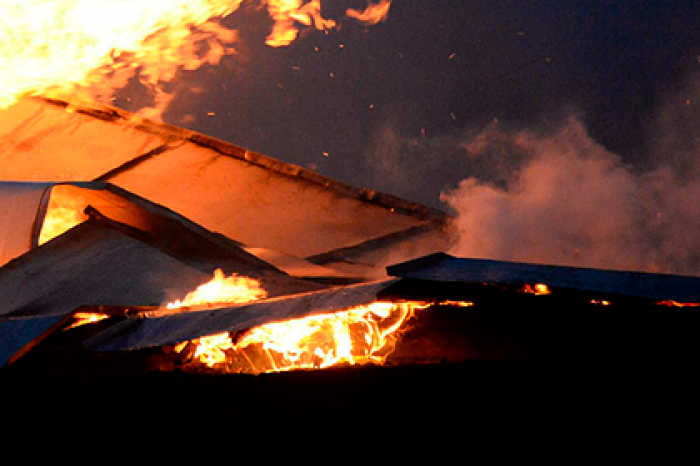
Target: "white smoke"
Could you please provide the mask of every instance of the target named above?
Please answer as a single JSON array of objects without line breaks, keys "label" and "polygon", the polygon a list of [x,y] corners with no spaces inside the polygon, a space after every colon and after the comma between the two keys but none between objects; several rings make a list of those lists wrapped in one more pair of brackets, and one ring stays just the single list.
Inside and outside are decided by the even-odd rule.
[{"label": "white smoke", "polygon": [[692,79],[686,86],[669,92],[654,116],[647,121],[649,132],[640,144],[642,152],[621,157],[602,146],[589,134],[582,117],[574,112],[565,113],[558,123],[535,124],[529,129],[513,129],[496,121],[479,131],[467,131],[457,134],[404,137],[394,121],[389,120],[376,133],[367,156],[367,164],[373,171],[373,181],[378,189],[429,204],[438,197],[455,216],[453,224],[457,233],[451,253],[465,257],[700,275],[700,93],[700,79]]},{"label": "white smoke", "polygon": [[[675,161],[683,159],[686,170],[680,175],[675,167],[662,158],[656,161],[654,168],[642,171],[624,164],[619,157],[595,142],[577,117],[570,117],[561,127],[545,135],[524,131],[510,133],[490,128],[463,146],[472,159],[493,153],[493,146],[510,147],[518,160],[498,160],[498,164],[519,167],[496,181],[468,177],[455,189],[444,191],[441,197],[457,214],[454,225],[459,233],[452,253],[460,256],[621,269],[686,273],[700,273],[700,175],[695,165],[687,163],[689,157],[694,157],[694,149],[683,155],[676,154]],[[667,132],[667,142],[674,138]]]}]

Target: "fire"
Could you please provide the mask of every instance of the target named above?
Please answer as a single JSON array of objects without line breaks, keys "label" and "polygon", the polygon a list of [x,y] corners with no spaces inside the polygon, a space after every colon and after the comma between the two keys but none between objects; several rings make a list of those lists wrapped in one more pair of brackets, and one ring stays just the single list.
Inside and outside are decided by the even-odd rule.
[{"label": "fire", "polygon": [[393,350],[400,335],[403,324],[412,317],[415,310],[428,306],[423,302],[404,302],[398,303],[376,302],[365,306],[360,306],[330,314],[317,315],[259,326],[249,330],[234,341],[228,332],[201,338],[192,342],[185,342],[175,347],[175,351],[182,352],[189,344],[194,346],[190,357],[194,362],[229,372],[276,372],[303,369],[320,369],[343,363],[354,365],[371,363],[382,364]]},{"label": "fire", "polygon": [[212,280],[200,286],[193,291],[187,294],[183,300],[178,300],[167,304],[167,309],[176,309],[184,307],[213,304],[240,304],[264,298],[267,296],[267,292],[262,288],[259,281],[248,277],[242,277],[232,274],[227,278],[221,269],[216,269]]},{"label": "fire", "polygon": [[107,314],[99,313],[78,312],[73,315],[74,322],[70,325],[64,328],[64,331],[80,326],[100,321],[111,317]]},{"label": "fire", "polygon": [[115,87],[121,87],[139,71],[141,82],[153,88],[171,79],[179,68],[194,69],[205,63],[214,63],[225,53],[231,51],[227,47],[234,39],[232,32],[208,22],[211,18],[222,17],[237,9],[242,0],[174,0],[145,2],[140,0],[3,0],[0,4],[0,29],[3,39],[0,43],[0,108],[13,104],[19,96],[27,94],[59,95],[74,92],[80,87],[90,89],[92,96],[110,95]]},{"label": "fire", "polygon": [[272,30],[265,43],[272,47],[278,47],[288,45],[295,40],[299,32],[294,22],[297,22],[307,26],[313,25],[317,30],[327,30],[336,27],[336,22],[332,20],[324,18],[321,14],[321,0],[312,0],[305,4],[300,0],[263,0],[268,6],[269,13],[275,22]]},{"label": "fire", "polygon": [[[239,9],[243,0],[17,0],[0,0],[0,109],[13,105],[22,95],[42,95],[59,98],[71,97],[107,102],[134,77],[154,95],[154,105],[150,113],[142,111],[142,116],[154,117],[163,111],[173,96],[166,92],[165,87],[180,70],[194,70],[205,64],[217,64],[223,56],[235,52],[233,44],[237,38],[237,33],[221,25],[219,20]],[[324,18],[321,13],[321,0],[262,0],[274,22],[273,29],[266,41],[268,45],[276,47],[290,44],[298,35],[298,24],[328,30],[337,26],[334,20]],[[389,0],[383,0],[377,5],[372,5],[364,12],[348,10],[347,15],[367,24],[376,24],[375,12],[380,10],[385,17],[390,5]]]},{"label": "fire", "polygon": [[655,304],[660,305],[672,307],[699,307],[700,303],[685,303],[672,300],[667,300],[663,301],[660,301]]},{"label": "fire", "polygon": [[445,301],[441,301],[437,304],[444,306],[466,307],[471,307],[475,306],[473,302],[465,301],[443,300]]},{"label": "fire", "polygon": [[526,284],[521,290],[521,292],[526,293],[537,295],[547,295],[551,294],[549,287],[545,284],[539,283],[534,285]]},{"label": "fire", "polygon": [[397,342],[406,329],[406,323],[413,317],[415,312],[435,304],[439,305],[461,307],[473,307],[473,302],[448,300],[437,302],[407,301],[403,302],[377,302],[331,313],[272,323],[249,329],[245,333],[233,336],[228,332],[208,336],[178,344],[173,348],[195,367],[203,365],[221,372],[241,372],[256,373],[277,372],[304,369],[320,369],[340,364],[359,365],[368,363],[382,365],[393,351]]},{"label": "fire", "polygon": [[71,196],[69,192],[59,189],[53,189],[51,195],[44,218],[38,240],[39,245],[43,244],[68,230],[69,229],[85,221],[88,217],[84,212],[85,205],[83,200],[77,197]]},{"label": "fire", "polygon": [[351,9],[347,10],[346,15],[349,17],[354,18],[368,26],[371,26],[387,19],[392,0],[380,0],[380,2],[376,4],[371,4],[363,11]]}]

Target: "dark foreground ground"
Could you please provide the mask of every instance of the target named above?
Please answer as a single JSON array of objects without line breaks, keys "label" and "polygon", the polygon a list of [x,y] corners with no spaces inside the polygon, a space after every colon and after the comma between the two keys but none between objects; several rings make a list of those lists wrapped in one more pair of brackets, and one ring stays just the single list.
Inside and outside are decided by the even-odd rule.
[{"label": "dark foreground ground", "polygon": [[[346,456],[379,448],[380,454],[414,459],[418,451],[429,452],[420,462],[441,463],[449,461],[508,464],[548,460],[557,464],[645,463],[660,464],[697,464],[700,441],[700,343],[697,338],[700,316],[698,309],[632,305],[604,307],[584,303],[577,307],[567,300],[566,312],[554,298],[517,296],[514,305],[495,308],[438,306],[417,316],[386,366],[341,367],[325,370],[256,375],[187,373],[175,366],[164,372],[143,369],[162,363],[162,350],[97,355],[77,350],[57,339],[0,371],[0,400],[5,408],[3,421],[22,437],[34,440],[39,431],[53,435],[69,433],[71,446],[87,433],[99,436],[100,455],[146,444],[170,455],[203,440],[207,450],[243,453],[252,450],[263,456],[301,452],[326,462],[347,461]],[[332,457],[324,453],[329,438],[336,448]],[[535,299],[542,305],[535,310],[525,306]]]},{"label": "dark foreground ground", "polygon": [[123,424],[121,435],[140,438],[166,434],[170,447],[205,433],[219,440],[233,441],[245,434],[268,439],[278,447],[323,445],[328,437],[351,444],[361,439],[374,445],[389,441],[403,453],[429,445],[434,455],[458,452],[465,458],[497,462],[540,458],[568,464],[649,460],[672,464],[686,463],[697,444],[700,409],[697,361],[628,360],[622,361],[553,362],[531,360],[527,361],[478,361],[395,367],[347,367],[321,371],[260,375],[213,375],[176,372],[138,375],[39,379],[8,370],[0,371],[0,381],[6,406],[19,406],[29,429],[77,421],[82,429],[110,430]]}]

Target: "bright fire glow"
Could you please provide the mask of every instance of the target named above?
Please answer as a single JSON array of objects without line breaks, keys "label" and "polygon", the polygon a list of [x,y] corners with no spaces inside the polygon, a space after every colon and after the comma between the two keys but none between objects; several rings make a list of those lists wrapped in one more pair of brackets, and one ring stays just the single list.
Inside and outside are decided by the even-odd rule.
[{"label": "bright fire glow", "polygon": [[85,205],[84,201],[80,197],[71,196],[71,192],[53,188],[44,218],[38,240],[39,245],[43,244],[73,227],[87,220],[88,216],[84,213]]},{"label": "bright fire glow", "polygon": [[[393,350],[397,340],[401,336],[400,328],[412,316],[415,309],[426,307],[426,303],[412,302],[393,303],[376,302],[369,305],[356,307],[338,312],[267,324],[249,330],[234,343],[228,332],[193,340],[194,352],[191,356],[193,361],[228,372],[250,372],[255,373],[324,368],[343,363],[354,365],[370,363],[382,364]],[[176,346],[176,351],[181,352],[188,346],[188,342]]]},{"label": "bright fire glow", "polygon": [[668,300],[664,301],[661,301],[656,304],[660,305],[672,307],[696,307],[700,306],[700,303],[684,303],[672,300]]},{"label": "bright fire glow", "polygon": [[98,313],[77,312],[73,316],[74,321],[71,325],[64,328],[64,331],[69,329],[88,324],[100,321],[106,319],[110,317],[108,314]]},{"label": "bright fire glow", "polygon": [[324,18],[321,14],[321,0],[312,0],[305,4],[300,0],[263,0],[268,6],[269,13],[275,22],[272,30],[266,41],[267,45],[274,47],[286,46],[295,40],[299,31],[295,24],[297,22],[306,26],[313,26],[317,29],[322,30],[332,29],[336,26],[336,22],[332,20]]},{"label": "bright fire glow", "polygon": [[77,87],[91,88],[93,96],[110,95],[115,86],[119,88],[138,71],[142,82],[152,87],[171,79],[179,68],[194,69],[205,63],[214,63],[226,52],[235,35],[214,23],[207,23],[211,18],[224,16],[237,9],[242,0],[178,0],[156,1],[127,0],[3,0],[0,4],[0,108],[10,105],[20,96],[26,94],[41,94],[48,95],[75,93]]},{"label": "bright fire glow", "polygon": [[[221,25],[220,19],[239,9],[242,0],[0,0],[0,109],[13,105],[22,95],[42,95],[58,98],[80,98],[108,103],[117,89],[122,89],[133,76],[154,95],[154,106],[141,116],[157,117],[173,97],[164,90],[179,70],[194,70],[205,64],[217,64],[224,55],[234,53],[233,45],[238,35]],[[326,31],[337,26],[334,20],[324,18],[321,13],[321,0],[260,0],[266,7],[275,24],[266,42],[271,46],[289,45],[298,35],[298,24]],[[377,24],[372,15],[379,9],[388,12],[390,1],[382,0],[379,5],[372,5],[364,12],[349,10],[347,15],[369,24]]]},{"label": "bright fire glow", "polygon": [[346,15],[349,17],[354,18],[368,26],[374,25],[387,19],[391,3],[391,0],[381,0],[376,4],[371,4],[363,11],[351,9],[347,10]]},{"label": "bright fire glow", "polygon": [[200,286],[193,291],[187,294],[183,300],[179,300],[167,304],[167,309],[175,309],[185,307],[212,304],[240,304],[256,300],[265,298],[267,295],[266,291],[262,288],[259,281],[248,277],[243,277],[232,274],[227,278],[221,269],[216,269],[212,280]]},{"label": "bright fire glow", "polygon": [[551,294],[551,292],[546,284],[539,283],[533,285],[527,284],[522,288],[521,292],[537,295],[547,295]]},{"label": "bright fire glow", "polygon": [[433,304],[461,307],[472,307],[475,303],[464,301],[443,301],[436,303],[408,301],[399,303],[379,302],[335,312],[268,324],[253,328],[234,338],[226,332],[184,342],[174,347],[175,351],[182,353],[188,352],[186,358],[192,366],[203,365],[221,372],[239,372],[258,373],[325,368],[340,364],[359,365],[371,363],[381,365],[393,351],[397,342],[406,329],[406,323],[414,314],[416,310],[424,309]]}]

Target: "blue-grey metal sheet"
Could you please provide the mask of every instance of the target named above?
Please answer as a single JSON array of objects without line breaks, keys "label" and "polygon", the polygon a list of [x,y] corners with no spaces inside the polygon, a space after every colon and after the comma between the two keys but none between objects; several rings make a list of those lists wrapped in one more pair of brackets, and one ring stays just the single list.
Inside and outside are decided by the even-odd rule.
[{"label": "blue-grey metal sheet", "polygon": [[434,281],[452,282],[518,284],[530,284],[543,283],[549,286],[610,294],[614,294],[659,300],[673,300],[681,302],[700,302],[700,277],[621,271],[574,267],[545,265],[478,259],[458,258],[445,254],[439,253],[388,267],[389,275],[401,277]]},{"label": "blue-grey metal sheet", "polygon": [[365,284],[337,287],[325,290],[263,300],[248,304],[200,311],[187,311],[174,314],[135,316],[115,325],[86,341],[85,345],[87,349],[97,351],[121,351],[175,344],[180,342],[227,331],[235,331],[248,329],[268,323],[341,310],[370,303],[377,300],[377,294],[399,279],[386,279]]},{"label": "blue-grey metal sheet", "polygon": [[58,324],[66,316],[59,315],[57,316],[47,316],[23,318],[10,318],[0,319],[0,367],[4,366],[17,352],[21,350],[27,345]]}]

